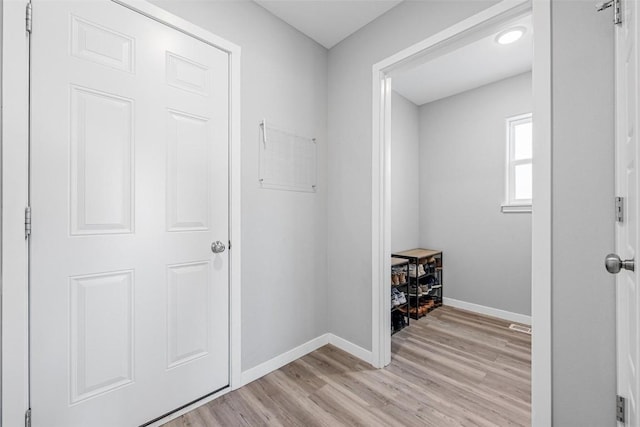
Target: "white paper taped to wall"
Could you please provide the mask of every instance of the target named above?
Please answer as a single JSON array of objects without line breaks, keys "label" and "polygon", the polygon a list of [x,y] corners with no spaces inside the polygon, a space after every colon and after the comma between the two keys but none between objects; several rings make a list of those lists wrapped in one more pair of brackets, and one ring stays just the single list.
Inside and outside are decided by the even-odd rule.
[{"label": "white paper taped to wall", "polygon": [[309,192],[316,192],[316,185],[317,153],[316,147],[317,143],[315,138],[302,137],[267,124],[264,120],[260,124],[260,160],[259,181],[262,188]]}]

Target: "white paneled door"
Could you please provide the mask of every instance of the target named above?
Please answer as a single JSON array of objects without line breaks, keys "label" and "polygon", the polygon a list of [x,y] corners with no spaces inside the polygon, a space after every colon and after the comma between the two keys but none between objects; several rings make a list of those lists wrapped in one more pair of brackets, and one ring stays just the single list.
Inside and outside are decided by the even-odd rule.
[{"label": "white paneled door", "polygon": [[229,384],[228,251],[213,254],[212,241],[228,242],[228,111],[229,101],[228,54],[212,46],[115,3],[100,1],[34,1],[33,11],[31,82],[31,199],[33,229],[30,260],[31,394],[34,427],[138,426]]},{"label": "white paneled door", "polygon": [[[622,1],[622,23],[616,26],[615,34],[616,54],[615,66],[616,70],[616,194],[624,198],[624,209],[622,221],[616,224],[616,251],[622,259],[638,260],[636,255],[638,248],[638,127],[640,123],[638,112],[639,91],[638,83],[638,6],[636,1]],[[623,269],[616,275],[617,289],[617,382],[618,394],[626,399],[625,421],[624,425],[640,427],[640,351],[640,295],[637,266],[635,271]]]}]

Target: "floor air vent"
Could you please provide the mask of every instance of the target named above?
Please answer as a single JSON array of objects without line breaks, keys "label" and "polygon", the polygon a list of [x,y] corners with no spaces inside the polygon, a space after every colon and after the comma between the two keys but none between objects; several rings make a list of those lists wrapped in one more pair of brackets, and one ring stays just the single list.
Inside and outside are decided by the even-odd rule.
[{"label": "floor air vent", "polygon": [[510,324],[509,329],[524,333],[531,335],[531,328],[527,326],[516,324]]}]

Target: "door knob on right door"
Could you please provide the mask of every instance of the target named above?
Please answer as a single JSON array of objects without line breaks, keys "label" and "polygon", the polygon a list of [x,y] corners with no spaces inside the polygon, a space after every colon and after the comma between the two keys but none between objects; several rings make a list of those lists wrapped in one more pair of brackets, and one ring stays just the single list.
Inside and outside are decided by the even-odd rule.
[{"label": "door knob on right door", "polygon": [[608,272],[614,274],[619,273],[622,269],[631,271],[635,271],[635,262],[633,259],[629,260],[623,260],[616,254],[610,253],[605,258],[605,266]]}]

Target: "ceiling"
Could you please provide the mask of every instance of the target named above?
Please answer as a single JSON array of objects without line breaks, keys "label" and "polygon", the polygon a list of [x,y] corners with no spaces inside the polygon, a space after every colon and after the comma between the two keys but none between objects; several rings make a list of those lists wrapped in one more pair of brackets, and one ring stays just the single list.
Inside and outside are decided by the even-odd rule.
[{"label": "ceiling", "polygon": [[[529,15],[501,28],[497,28],[492,34],[416,66],[392,74],[392,89],[417,105],[421,105],[510,77],[531,70],[533,51],[533,29],[531,16]],[[509,45],[500,45],[495,42],[496,35],[504,29],[519,26],[527,28],[524,36],[518,41]]]},{"label": "ceiling", "polygon": [[328,49],[334,46],[344,39],[403,1],[402,0],[259,0],[253,0],[267,10]]}]

